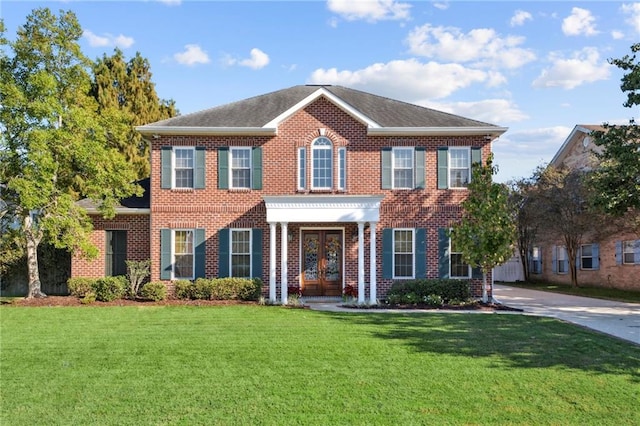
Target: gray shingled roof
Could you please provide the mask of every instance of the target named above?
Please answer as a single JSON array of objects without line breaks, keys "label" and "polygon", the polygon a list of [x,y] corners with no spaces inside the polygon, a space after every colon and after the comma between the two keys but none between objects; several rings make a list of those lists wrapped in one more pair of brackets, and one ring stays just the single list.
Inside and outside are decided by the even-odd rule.
[{"label": "gray shingled roof", "polygon": [[292,87],[239,101],[149,124],[150,126],[177,127],[214,127],[257,128],[262,127],[319,89],[323,88],[383,127],[413,128],[420,127],[498,127],[491,124],[475,120],[360,91],[340,86],[326,85],[298,85]]},{"label": "gray shingled roof", "polygon": [[[135,182],[143,188],[143,192],[141,197],[133,196],[122,199],[118,205],[116,205],[116,210],[121,211],[129,209],[150,209],[150,178],[146,178]],[[91,212],[97,211],[98,205],[89,198],[85,198],[78,201],[76,204]]]}]

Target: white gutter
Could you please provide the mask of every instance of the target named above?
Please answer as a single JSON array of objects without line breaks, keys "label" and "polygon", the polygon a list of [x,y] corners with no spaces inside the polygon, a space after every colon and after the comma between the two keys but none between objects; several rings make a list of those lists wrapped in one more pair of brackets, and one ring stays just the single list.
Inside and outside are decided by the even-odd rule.
[{"label": "white gutter", "polygon": [[499,136],[507,131],[508,127],[393,127],[371,128],[367,128],[367,134],[371,136],[471,136],[482,135]]},{"label": "white gutter", "polygon": [[135,130],[144,135],[196,135],[219,136],[240,135],[253,136],[272,136],[277,134],[277,128],[273,127],[206,127],[184,126],[154,126],[147,125],[135,127]]}]

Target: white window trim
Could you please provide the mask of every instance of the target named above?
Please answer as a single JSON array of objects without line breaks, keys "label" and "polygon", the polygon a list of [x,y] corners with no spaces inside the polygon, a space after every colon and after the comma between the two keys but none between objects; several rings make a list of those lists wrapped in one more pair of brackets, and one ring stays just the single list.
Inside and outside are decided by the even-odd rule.
[{"label": "white window trim", "polygon": [[[171,167],[172,175],[172,189],[191,189],[195,188],[195,146],[174,146],[172,149],[171,161],[172,161]],[[176,165],[176,150],[190,150],[192,153],[192,160],[193,164],[191,170],[192,168],[192,186],[189,187],[177,186],[176,181],[177,178],[176,173],[177,168]]]},{"label": "white window trim", "polygon": [[533,270],[529,272],[535,274],[541,274],[542,272],[542,265],[540,268],[540,272],[535,272],[534,262],[539,262],[541,265],[541,248],[538,246],[533,246],[532,249],[531,259],[532,261],[532,268]]},{"label": "white window trim", "polygon": [[[195,229],[171,229],[171,258],[172,262],[171,275],[171,280],[191,280],[195,279]],[[192,277],[175,277],[176,254],[175,250],[176,236],[176,232],[192,232]]]},{"label": "white window trim", "polygon": [[463,252],[453,252],[452,247],[452,240],[453,239],[449,238],[449,247],[448,251],[449,255],[449,275],[450,279],[470,279],[472,276],[472,270],[471,265],[467,264],[468,268],[467,275],[465,276],[454,276],[452,272],[452,255],[455,254],[460,254]]},{"label": "white window trim", "polygon": [[[391,166],[391,185],[392,189],[406,190],[410,189],[414,189],[415,185],[416,176],[415,151],[415,147],[392,147]],[[412,179],[411,186],[407,187],[402,186],[402,187],[396,185],[395,172],[396,169],[395,164],[396,151],[400,151],[403,150],[411,150],[411,173]]]},{"label": "white window trim", "polygon": [[[253,276],[253,254],[253,232],[251,228],[231,228],[229,238],[229,276],[236,278],[249,278]],[[235,277],[233,274],[233,258],[234,254],[246,254],[244,253],[233,253],[233,236],[234,232],[246,232],[247,230],[249,233],[249,253],[248,251],[249,259],[249,277]]]},{"label": "white window trim", "polygon": [[[315,167],[314,169],[315,151],[318,150],[330,150],[330,155],[331,163],[329,168],[331,175],[329,181],[332,185],[335,177],[335,173],[334,169],[335,165],[334,152],[334,143],[327,136],[321,136],[316,138],[311,142],[310,149],[311,153],[310,158],[310,182],[309,187],[313,190],[332,190],[333,188],[331,185],[327,187],[315,187]],[[329,141],[331,145],[330,146],[322,145],[316,148],[315,144],[319,139],[325,139]]]},{"label": "white window trim", "polygon": [[[625,265],[634,265],[635,263],[635,240],[623,240],[622,243],[622,254],[621,252],[622,260],[622,264]],[[633,262],[626,262],[625,259],[625,254],[629,254],[630,253],[631,254],[633,258]],[[625,251],[625,247],[626,249],[628,244],[630,251]]]},{"label": "white window trim", "polygon": [[[593,266],[593,258],[594,260],[593,251],[593,245],[595,244],[582,244],[580,247],[580,253],[579,251],[580,259],[580,269],[583,270],[594,270]],[[592,253],[591,256],[584,256],[583,254],[584,250],[582,249],[586,246],[591,246]],[[584,262],[582,260],[586,258],[590,258],[592,263],[592,266],[589,268],[584,267]]]},{"label": "white window trim", "polygon": [[[298,190],[306,190],[307,176],[307,154],[306,147],[299,147],[297,151],[297,186]],[[304,183],[301,181],[304,180]]]},{"label": "white window trim", "polygon": [[[338,154],[337,169],[337,188],[342,191],[346,190],[347,182],[347,151],[346,147],[339,147],[337,150]],[[341,182],[345,182],[342,185]]]},{"label": "white window trim", "polygon": [[[556,274],[561,275],[563,275],[568,274],[569,270],[569,266],[568,253],[566,247],[567,246],[557,246],[556,261]],[[562,262],[566,261],[567,263],[567,271],[560,271],[560,266],[562,260]],[[560,254],[564,252],[564,256],[561,260]]]},{"label": "white window trim", "polygon": [[[414,228],[393,228],[392,231],[392,279],[415,279],[415,268],[416,246],[416,237]],[[395,245],[395,235],[396,231],[410,231],[412,236],[412,246],[411,250],[412,260],[411,262],[412,272],[411,276],[396,276],[395,273],[395,258],[396,254]],[[401,254],[407,254],[406,252]]]},{"label": "white window trim", "polygon": [[[252,185],[253,171],[252,147],[229,147],[229,155],[228,180],[230,189],[251,189]],[[234,171],[233,162],[233,150],[239,150],[248,151],[249,165],[249,181],[248,186],[244,186],[240,187],[234,186],[233,181],[233,169]]]},{"label": "white window trim", "polygon": [[[458,190],[468,190],[468,185],[471,181],[472,177],[471,169],[472,171],[471,147],[450,147],[447,151],[447,185],[449,189]],[[468,165],[468,181],[467,186],[456,187],[452,186],[451,181],[451,171],[452,169],[451,152],[455,150],[461,151],[465,150],[467,151]]]}]

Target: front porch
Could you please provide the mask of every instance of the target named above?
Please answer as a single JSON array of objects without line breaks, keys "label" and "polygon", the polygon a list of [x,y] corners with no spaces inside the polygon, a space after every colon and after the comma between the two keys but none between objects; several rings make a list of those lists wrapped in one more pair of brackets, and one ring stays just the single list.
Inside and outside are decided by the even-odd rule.
[{"label": "front porch", "polygon": [[[284,305],[288,301],[288,286],[302,284],[291,282],[288,275],[289,271],[290,224],[314,224],[303,229],[312,230],[341,229],[331,225],[357,223],[357,275],[358,303],[365,303],[365,291],[368,283],[369,303],[376,303],[377,296],[376,285],[377,266],[376,241],[376,227],[379,221],[380,204],[384,196],[310,195],[300,195],[298,196],[264,196],[267,212],[266,216],[270,231],[269,262],[269,298],[271,302],[277,302],[277,289],[280,288],[280,300]],[[365,226],[369,228],[369,278],[367,284],[365,266]],[[279,263],[277,257],[277,229],[280,225],[280,240]],[[280,263],[280,281],[277,280],[277,267]],[[346,284],[341,280],[341,289]],[[307,272],[300,270],[301,274]],[[302,247],[299,253],[303,253]]]}]

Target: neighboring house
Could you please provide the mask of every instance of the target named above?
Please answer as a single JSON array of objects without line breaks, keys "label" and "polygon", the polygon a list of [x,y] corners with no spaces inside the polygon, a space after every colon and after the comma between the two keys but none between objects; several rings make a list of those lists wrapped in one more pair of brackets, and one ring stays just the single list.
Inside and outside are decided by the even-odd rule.
[{"label": "neighboring house", "polygon": [[[487,160],[493,141],[507,130],[501,127],[339,86],[301,85],[136,128],[151,142],[151,179],[144,198],[131,205],[132,199],[124,201],[111,221],[94,216],[94,242],[102,252],[94,262],[74,257],[72,276],[98,276],[123,273],[124,259],[152,259],[151,280],[171,281],[201,277],[259,277],[265,282],[265,297],[286,302],[289,286],[300,286],[304,296],[341,296],[345,284],[357,287],[359,302],[383,299],[394,280],[441,277],[471,279],[474,296],[481,297],[481,275],[462,262],[460,253],[451,247],[446,231],[461,215],[461,202],[466,198],[472,163]],[[94,206],[86,205],[90,213],[96,213]]]},{"label": "neighboring house", "polygon": [[[633,233],[619,233],[603,238],[598,238],[595,233],[584,238],[576,259],[577,277],[579,285],[588,285],[640,290],[640,240]],[[593,152],[601,152],[603,148],[593,143],[590,133],[595,130],[603,130],[603,127],[595,125],[576,125],[549,164],[557,168],[584,169],[588,170],[597,167],[597,159]],[[554,240],[539,241],[534,248],[530,261],[531,277],[549,282],[571,283],[566,249],[560,237]]]}]

